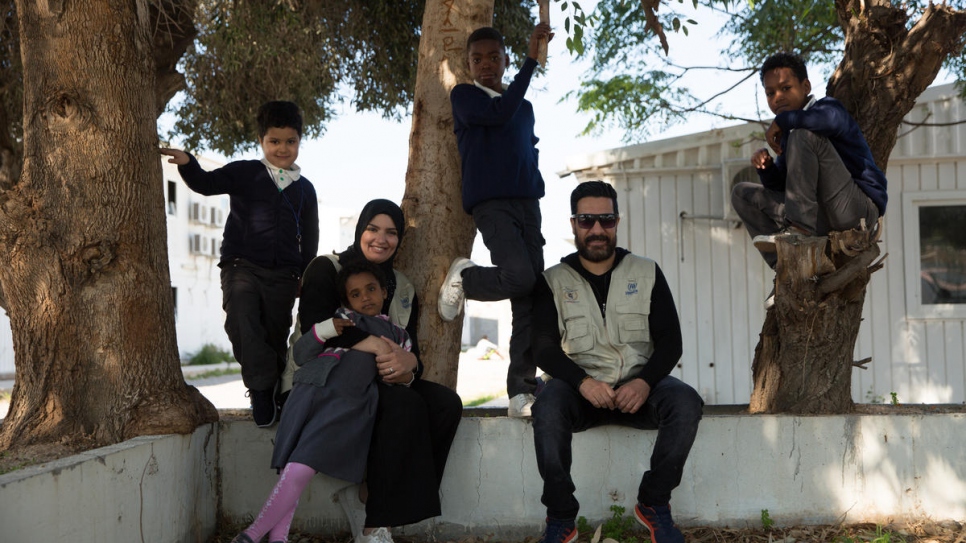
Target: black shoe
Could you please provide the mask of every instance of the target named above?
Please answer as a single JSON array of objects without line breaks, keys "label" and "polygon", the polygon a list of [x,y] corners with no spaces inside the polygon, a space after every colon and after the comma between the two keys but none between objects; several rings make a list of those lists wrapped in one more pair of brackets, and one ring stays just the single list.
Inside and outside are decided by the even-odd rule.
[{"label": "black shoe", "polygon": [[266,428],[273,426],[277,420],[278,416],[278,406],[275,393],[275,388],[272,389],[259,391],[249,389],[248,394],[251,401],[252,413],[253,419],[257,427]]}]

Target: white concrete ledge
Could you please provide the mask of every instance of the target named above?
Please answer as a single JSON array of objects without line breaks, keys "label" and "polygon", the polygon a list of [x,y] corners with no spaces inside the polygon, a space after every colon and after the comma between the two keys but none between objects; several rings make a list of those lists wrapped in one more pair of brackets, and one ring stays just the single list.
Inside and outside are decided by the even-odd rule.
[{"label": "white concrete ledge", "polygon": [[215,531],[217,520],[216,425],[210,424],[200,427],[191,435],[146,436],[0,476],[0,540],[14,542],[127,542],[142,541],[184,543],[203,543]]},{"label": "white concrete ledge", "polygon": [[[706,411],[680,487],[675,492],[671,504],[679,525],[759,526],[762,508],[780,525],[874,522],[966,519],[966,413],[826,416],[817,417],[723,414],[728,408],[710,407]],[[546,513],[540,501],[542,482],[537,471],[530,421],[500,417],[467,417],[462,421],[446,469],[442,491],[442,516],[399,531],[449,538],[469,533],[511,538],[540,534]],[[595,429],[575,435],[573,473],[582,515],[594,522],[610,517],[610,505],[633,506],[641,474],[646,468],[657,432],[610,426]],[[257,431],[250,423],[222,424],[223,515],[237,519],[256,514],[276,479],[273,471],[262,468],[270,462],[272,432]],[[347,484],[319,475],[302,498],[294,525],[309,532],[327,533],[347,529],[340,506],[332,501],[332,494]],[[247,455],[224,454],[226,450],[247,450]],[[229,478],[227,473],[244,473],[243,477]]]},{"label": "white concrete ledge", "polygon": [[[871,522],[876,523],[966,519],[966,413],[863,415],[810,417],[737,415],[732,408],[708,407],[682,481],[672,500],[676,520],[683,525],[758,526],[762,508],[780,525]],[[249,420],[203,426],[191,435],[146,437],[0,476],[0,523],[5,541],[109,541],[202,542],[213,533],[218,515],[241,522],[257,513],[277,477],[269,467],[274,431],[257,429]],[[539,534],[546,513],[540,502],[542,483],[536,469],[530,421],[498,417],[466,417],[461,424],[444,476],[442,516],[397,532],[449,538],[469,533],[510,539]],[[610,505],[633,506],[640,475],[646,468],[656,432],[604,426],[574,436],[574,474],[582,515],[594,523],[610,516]],[[319,475],[304,493],[293,525],[310,533],[329,534],[348,530],[341,509],[331,496],[346,483]]]}]

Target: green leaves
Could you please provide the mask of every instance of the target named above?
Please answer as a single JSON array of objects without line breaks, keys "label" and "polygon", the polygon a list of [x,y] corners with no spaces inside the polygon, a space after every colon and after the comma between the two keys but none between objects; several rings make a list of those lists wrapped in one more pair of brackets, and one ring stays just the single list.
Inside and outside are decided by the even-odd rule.
[{"label": "green leaves", "polygon": [[567,35],[565,43],[570,53],[579,57],[583,55],[586,50],[584,42],[585,28],[589,27],[589,22],[582,8],[578,2],[564,1],[559,3],[561,11],[565,13],[564,24],[564,29]]}]

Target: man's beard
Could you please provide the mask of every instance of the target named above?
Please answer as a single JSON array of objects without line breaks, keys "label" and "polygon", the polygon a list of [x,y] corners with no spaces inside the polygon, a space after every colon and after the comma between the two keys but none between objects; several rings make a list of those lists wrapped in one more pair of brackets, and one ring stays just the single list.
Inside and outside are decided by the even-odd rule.
[{"label": "man's beard", "polygon": [[[609,237],[605,235],[596,235],[587,237],[582,240],[575,237],[575,244],[577,248],[579,256],[588,261],[596,263],[607,260],[613,256],[616,248],[616,237]],[[605,241],[606,245],[602,248],[596,248],[592,249],[588,247],[588,244],[595,241]]]}]

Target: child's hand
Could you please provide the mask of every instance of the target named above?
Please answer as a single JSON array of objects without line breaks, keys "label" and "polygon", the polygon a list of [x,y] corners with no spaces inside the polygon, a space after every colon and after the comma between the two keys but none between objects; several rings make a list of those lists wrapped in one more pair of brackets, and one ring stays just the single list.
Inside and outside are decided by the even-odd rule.
[{"label": "child's hand", "polygon": [[161,148],[159,153],[171,157],[167,162],[178,165],[187,165],[190,161],[189,155],[183,151],[169,148]]},{"label": "child's hand", "polygon": [[528,57],[535,59],[538,59],[540,43],[540,39],[546,39],[548,43],[551,41],[554,35],[549,24],[547,23],[540,23],[536,25],[530,38],[528,46]]},{"label": "child's hand", "polygon": [[776,122],[773,120],[766,132],[766,141],[773,151],[778,155],[782,154],[781,145],[782,130]]},{"label": "child's hand", "polygon": [[773,160],[767,148],[761,148],[754,153],[751,158],[751,164],[757,169],[762,170],[771,167],[773,164]]},{"label": "child's hand", "polygon": [[341,335],[343,331],[346,327],[351,327],[355,326],[355,323],[349,319],[337,318],[331,318],[332,322],[335,329],[336,334]]}]

